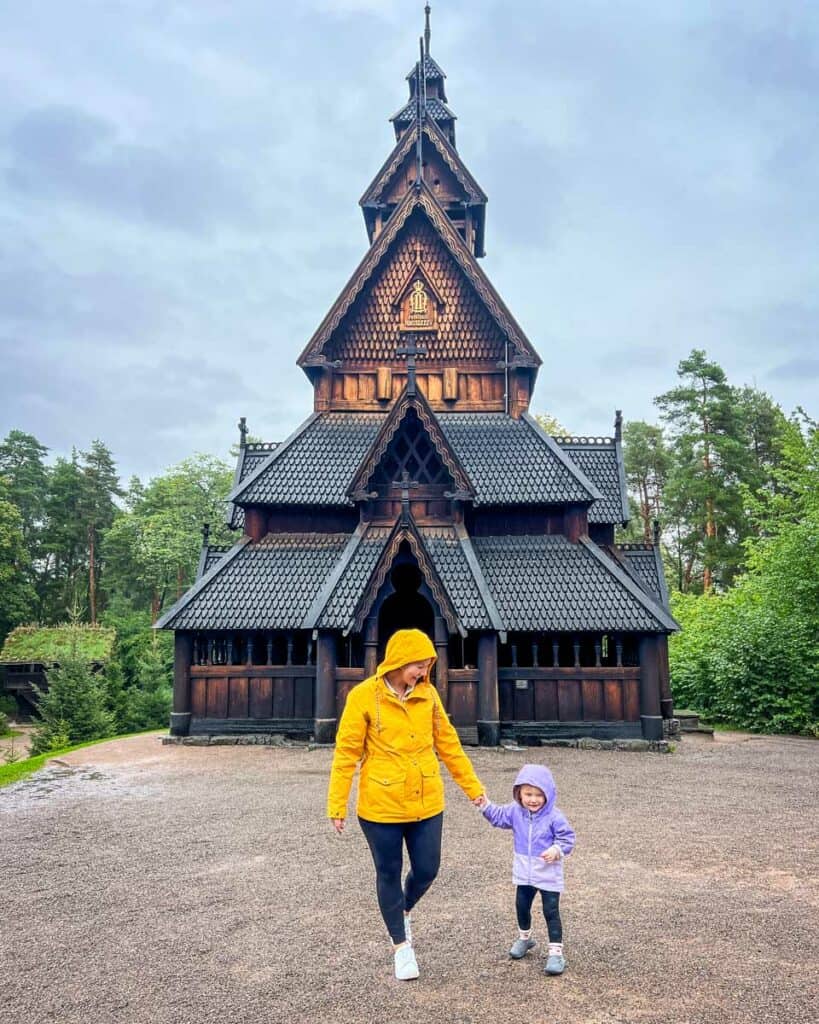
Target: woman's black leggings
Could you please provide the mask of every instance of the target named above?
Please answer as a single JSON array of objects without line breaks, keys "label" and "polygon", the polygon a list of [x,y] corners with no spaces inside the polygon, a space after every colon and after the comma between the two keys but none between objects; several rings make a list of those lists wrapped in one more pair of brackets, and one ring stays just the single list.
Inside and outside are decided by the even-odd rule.
[{"label": "woman's black leggings", "polygon": [[[440,865],[443,811],[433,817],[419,821],[402,823],[383,823],[369,821],[359,817],[359,822],[370,849],[376,870],[377,897],[381,913],[393,943],[397,944],[405,941],[404,912],[409,912],[431,885],[437,875]],[[403,847],[405,841],[411,867],[402,890]]]},{"label": "woman's black leggings", "polygon": [[559,910],[560,892],[540,890],[528,885],[518,885],[516,893],[516,911],[519,928],[524,931],[528,931],[531,927],[531,908],[536,894],[539,890],[542,898],[543,913],[547,924],[549,941],[557,943],[562,942],[562,925]]}]

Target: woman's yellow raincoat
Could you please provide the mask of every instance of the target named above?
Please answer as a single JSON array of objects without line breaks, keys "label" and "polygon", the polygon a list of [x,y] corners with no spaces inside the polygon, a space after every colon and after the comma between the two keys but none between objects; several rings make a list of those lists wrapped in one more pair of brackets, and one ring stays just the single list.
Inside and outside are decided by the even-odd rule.
[{"label": "woman's yellow raincoat", "polygon": [[444,810],[444,790],[438,757],[444,762],[453,778],[471,800],[480,795],[484,790],[443,707],[440,697],[426,675],[402,701],[385,682],[386,673],[413,662],[436,658],[435,648],[429,638],[419,629],[397,631],[388,642],[384,660],[378,667],[375,675],[355,686],[350,692],[338,727],[329,787],[327,813],[330,818],[346,818],[349,793],[357,764],[361,764],[357,812],[365,820],[390,823],[423,820]]}]

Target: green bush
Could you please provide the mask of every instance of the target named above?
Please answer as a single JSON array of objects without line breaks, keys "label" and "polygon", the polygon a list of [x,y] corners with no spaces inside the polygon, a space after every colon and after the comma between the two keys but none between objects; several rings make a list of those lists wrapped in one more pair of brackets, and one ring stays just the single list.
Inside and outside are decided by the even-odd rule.
[{"label": "green bush", "polygon": [[104,676],[93,672],[83,659],[73,653],[63,658],[62,664],[47,673],[48,691],[39,693],[38,707],[41,723],[33,733],[31,754],[35,755],[65,746],[112,735],[115,731],[114,714],[109,710]]},{"label": "green bush", "polygon": [[8,715],[4,712],[0,710],[0,736],[5,736],[10,734],[9,719]]},{"label": "green bush", "polygon": [[817,649],[815,630],[807,617],[793,609],[783,610],[755,577],[747,577],[724,595],[674,595],[671,609],[683,628],[681,633],[673,636],[670,643],[671,676],[675,703],[698,712],[709,720],[761,732],[818,734],[819,728]]}]

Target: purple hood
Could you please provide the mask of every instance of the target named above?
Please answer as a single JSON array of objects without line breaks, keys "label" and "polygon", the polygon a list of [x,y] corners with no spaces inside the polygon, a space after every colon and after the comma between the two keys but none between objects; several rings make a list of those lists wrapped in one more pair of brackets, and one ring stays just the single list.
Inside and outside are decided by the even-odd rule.
[{"label": "purple hood", "polygon": [[519,796],[519,788],[523,785],[529,785],[540,789],[546,797],[546,802],[543,808],[536,813],[550,813],[554,808],[556,799],[556,787],[552,774],[545,766],[533,764],[526,764],[519,772],[513,787],[513,796],[516,802],[520,803]]}]

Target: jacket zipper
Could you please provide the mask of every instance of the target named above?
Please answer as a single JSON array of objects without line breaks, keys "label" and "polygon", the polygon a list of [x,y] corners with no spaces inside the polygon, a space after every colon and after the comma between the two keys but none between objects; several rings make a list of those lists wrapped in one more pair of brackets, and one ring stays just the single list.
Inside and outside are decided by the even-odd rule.
[{"label": "jacket zipper", "polygon": [[528,883],[531,887],[533,881],[532,856],[532,815],[531,811],[528,811],[528,857],[527,857],[529,876],[529,881]]}]

